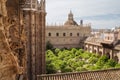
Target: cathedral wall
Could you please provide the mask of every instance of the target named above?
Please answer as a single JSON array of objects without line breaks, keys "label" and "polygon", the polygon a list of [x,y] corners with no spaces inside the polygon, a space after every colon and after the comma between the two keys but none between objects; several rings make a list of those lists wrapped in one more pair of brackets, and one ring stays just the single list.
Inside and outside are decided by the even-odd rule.
[{"label": "cathedral wall", "polygon": [[69,26],[70,27],[64,26],[47,26],[46,29],[46,42],[49,41],[51,42],[49,43],[52,43],[54,47],[61,48],[67,47],[66,48],[80,47],[80,42],[83,38],[84,37],[88,37],[90,35],[91,31],[92,30],[88,27]]}]

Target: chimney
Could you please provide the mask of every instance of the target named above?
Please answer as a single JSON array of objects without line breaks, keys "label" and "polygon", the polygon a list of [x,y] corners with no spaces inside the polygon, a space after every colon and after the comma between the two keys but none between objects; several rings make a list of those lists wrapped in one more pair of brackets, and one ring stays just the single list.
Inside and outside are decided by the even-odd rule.
[{"label": "chimney", "polygon": [[80,25],[83,26],[83,20],[80,20]]}]

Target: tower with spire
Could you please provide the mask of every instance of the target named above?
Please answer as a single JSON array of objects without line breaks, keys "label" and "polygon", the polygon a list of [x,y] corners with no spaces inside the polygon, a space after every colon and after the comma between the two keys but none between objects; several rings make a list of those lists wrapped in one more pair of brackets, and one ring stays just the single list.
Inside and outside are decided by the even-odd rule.
[{"label": "tower with spire", "polygon": [[26,37],[27,41],[26,45],[27,61],[27,74],[28,80],[37,80],[37,75],[44,74],[45,72],[45,22],[46,24],[45,18],[46,16],[45,3],[46,5],[45,0],[40,0],[40,2],[37,1],[39,0],[25,0],[24,4],[22,6],[23,14],[25,25]]},{"label": "tower with spire", "polygon": [[68,20],[73,20],[73,14],[71,10],[70,9],[70,13],[68,15]]}]

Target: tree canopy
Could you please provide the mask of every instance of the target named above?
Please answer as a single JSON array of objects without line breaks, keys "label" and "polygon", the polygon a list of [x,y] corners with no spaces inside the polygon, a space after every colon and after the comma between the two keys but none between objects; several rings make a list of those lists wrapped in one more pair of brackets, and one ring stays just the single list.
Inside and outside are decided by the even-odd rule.
[{"label": "tree canopy", "polygon": [[77,49],[73,48],[71,50],[67,50],[63,49],[65,50],[55,49],[54,51],[48,50],[46,52],[46,64],[47,62],[46,67],[48,75],[50,73],[56,73],[71,72],[86,71],[96,70],[105,69],[113,68],[114,67],[119,68],[120,66],[120,64],[119,64],[113,60],[112,59],[108,59],[108,57],[104,55],[105,56],[101,56],[97,54],[88,52],[81,49]]}]

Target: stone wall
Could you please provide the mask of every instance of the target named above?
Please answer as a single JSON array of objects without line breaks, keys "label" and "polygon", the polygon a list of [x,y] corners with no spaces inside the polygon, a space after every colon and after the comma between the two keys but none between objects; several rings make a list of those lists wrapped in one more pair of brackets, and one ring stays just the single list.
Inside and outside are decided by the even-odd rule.
[{"label": "stone wall", "polygon": [[84,44],[80,44],[83,40],[84,38],[90,36],[91,32],[91,28],[88,26],[47,26],[46,29],[46,42],[49,41],[50,41],[51,44],[56,48],[65,48],[63,47],[70,48],[76,47],[80,47]]},{"label": "stone wall", "polygon": [[113,59],[118,62],[120,63],[120,56],[119,53],[120,55],[120,50],[118,49],[117,51],[114,47],[113,49],[105,48],[101,45],[99,45],[92,43],[87,43],[86,41],[84,48],[86,50],[89,52],[101,55],[102,57],[102,55],[106,55],[108,58]]}]

